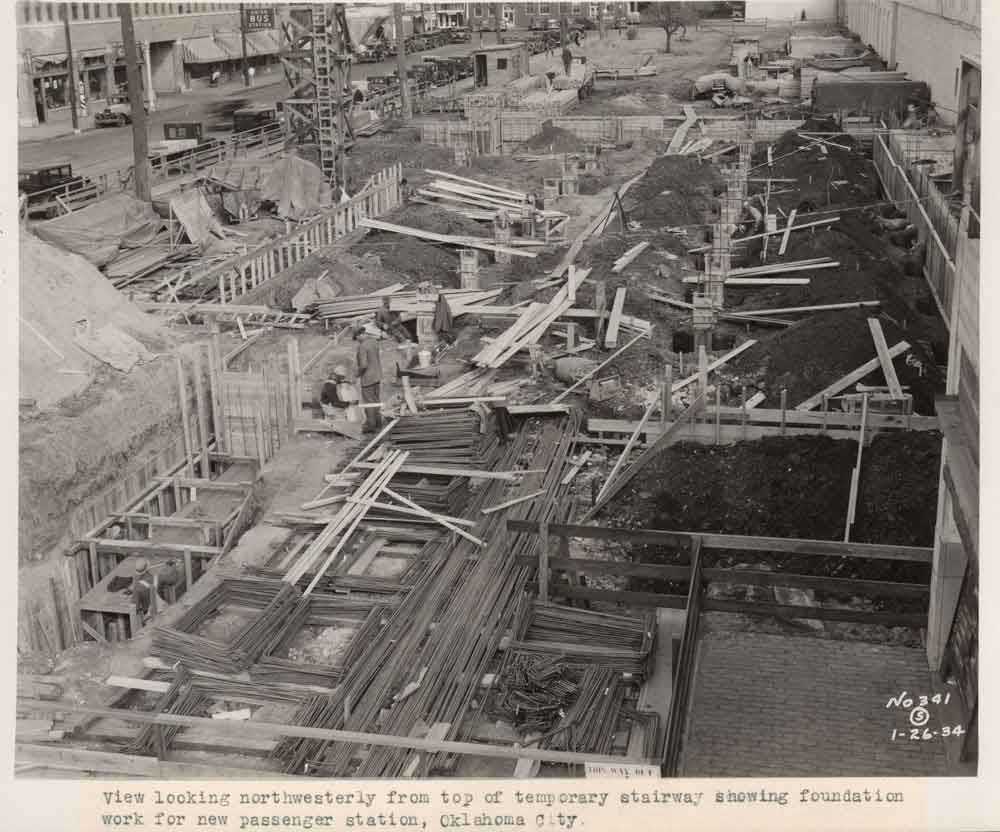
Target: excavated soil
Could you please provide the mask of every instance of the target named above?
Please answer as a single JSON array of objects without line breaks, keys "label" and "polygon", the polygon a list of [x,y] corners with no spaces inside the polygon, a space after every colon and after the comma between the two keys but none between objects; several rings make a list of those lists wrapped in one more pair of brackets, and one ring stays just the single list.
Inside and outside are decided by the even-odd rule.
[{"label": "excavated soil", "polygon": [[572,132],[553,126],[552,121],[548,120],[542,123],[542,131],[521,144],[521,148],[526,150],[556,153],[576,153],[586,151],[586,144]]},{"label": "excavated soil", "polygon": [[[774,437],[722,446],[677,443],[656,456],[603,513],[604,521],[617,526],[734,534],[833,540],[842,540],[853,466],[858,452],[856,442],[818,436]],[[863,453],[856,519],[850,539],[858,542],[921,546],[933,546],[941,440],[937,432],[909,432],[877,435]],[[832,574],[921,581],[926,579],[929,566],[888,561],[844,561],[830,558],[825,567]],[[817,559],[789,556],[780,561],[788,569],[810,572],[818,567]],[[736,553],[720,558],[720,566],[741,562],[745,557]]]},{"label": "excavated soil", "polygon": [[700,224],[707,222],[718,205],[718,200],[713,197],[713,188],[721,186],[724,181],[715,166],[684,156],[661,156],[653,162],[643,177],[629,190],[623,203],[630,218],[652,228]]}]

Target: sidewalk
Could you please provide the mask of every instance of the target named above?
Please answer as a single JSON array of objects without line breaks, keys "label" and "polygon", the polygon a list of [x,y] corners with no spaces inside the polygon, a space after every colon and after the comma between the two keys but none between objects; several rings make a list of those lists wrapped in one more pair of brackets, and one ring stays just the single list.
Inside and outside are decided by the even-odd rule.
[{"label": "sidewalk", "polygon": [[[253,87],[246,88],[240,79],[225,83],[217,87],[200,86],[183,93],[166,93],[157,95],[155,110],[151,112],[150,116],[187,107],[196,102],[203,102],[209,100],[222,100],[281,85],[285,82],[284,76],[264,83],[257,82]],[[73,135],[71,112],[59,113],[53,121],[33,127],[18,127],[18,145],[40,142]],[[103,98],[88,102],[89,115],[80,117],[80,134],[101,129],[94,124],[94,114],[103,111],[106,105]]]}]

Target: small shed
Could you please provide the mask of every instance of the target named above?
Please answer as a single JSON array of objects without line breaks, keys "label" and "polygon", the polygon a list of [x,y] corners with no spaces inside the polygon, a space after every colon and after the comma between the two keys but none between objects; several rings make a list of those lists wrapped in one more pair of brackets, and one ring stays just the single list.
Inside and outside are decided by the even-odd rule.
[{"label": "small shed", "polygon": [[529,63],[529,51],[526,43],[514,42],[479,48],[473,52],[475,87],[506,84],[530,74]]}]

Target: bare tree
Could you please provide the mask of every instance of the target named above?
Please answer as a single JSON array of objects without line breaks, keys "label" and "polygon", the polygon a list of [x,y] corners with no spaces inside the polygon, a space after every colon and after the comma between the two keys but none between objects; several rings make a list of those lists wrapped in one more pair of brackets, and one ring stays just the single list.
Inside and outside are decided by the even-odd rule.
[{"label": "bare tree", "polygon": [[693,4],[686,2],[657,2],[650,4],[649,10],[652,22],[666,31],[666,45],[665,52],[670,54],[673,35],[680,32],[682,40],[686,36],[687,26],[693,24],[698,19],[698,13]]}]

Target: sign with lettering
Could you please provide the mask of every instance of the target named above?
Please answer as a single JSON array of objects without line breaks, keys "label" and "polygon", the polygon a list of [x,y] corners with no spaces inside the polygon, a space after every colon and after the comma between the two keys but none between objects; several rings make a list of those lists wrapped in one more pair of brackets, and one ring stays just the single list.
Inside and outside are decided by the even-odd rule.
[{"label": "sign with lettering", "polygon": [[275,28],[275,22],[274,9],[260,8],[251,8],[245,10],[245,27],[246,31],[257,31]]},{"label": "sign with lettering", "polygon": [[661,772],[659,766],[623,762],[614,764],[585,762],[585,777],[590,778],[608,778],[612,777],[625,778],[661,778]]}]

